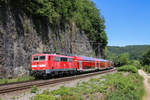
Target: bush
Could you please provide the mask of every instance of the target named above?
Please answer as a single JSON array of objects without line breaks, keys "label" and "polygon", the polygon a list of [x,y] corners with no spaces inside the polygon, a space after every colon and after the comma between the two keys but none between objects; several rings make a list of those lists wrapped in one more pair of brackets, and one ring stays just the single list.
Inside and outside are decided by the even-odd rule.
[{"label": "bush", "polygon": [[30,92],[32,93],[36,93],[38,90],[37,86],[33,86]]},{"label": "bush", "polygon": [[150,66],[146,65],[143,67],[143,70],[149,73],[150,73]]},{"label": "bush", "polygon": [[68,88],[63,86],[61,86],[60,89],[56,90],[53,91],[52,94],[64,96],[65,95],[73,95],[72,91],[71,93],[72,88]]},{"label": "bush", "polygon": [[132,65],[125,65],[123,66],[118,68],[118,71],[123,71],[128,72],[137,73],[138,71],[136,67]]},{"label": "bush", "polygon": [[141,66],[140,61],[136,60],[132,60],[129,62],[129,66],[130,65],[136,66],[137,69],[141,69]]},{"label": "bush", "polygon": [[107,75],[106,77],[107,85],[111,86],[113,89],[113,91],[110,91],[108,92],[106,100],[142,100],[142,98],[144,94],[143,78],[144,77],[142,77],[137,73],[131,73],[127,76],[126,76],[121,73],[116,73],[112,75]]}]

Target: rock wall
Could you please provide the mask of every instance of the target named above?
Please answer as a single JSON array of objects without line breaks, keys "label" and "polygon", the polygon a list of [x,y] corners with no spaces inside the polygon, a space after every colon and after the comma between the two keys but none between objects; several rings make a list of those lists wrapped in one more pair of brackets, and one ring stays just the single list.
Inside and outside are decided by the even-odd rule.
[{"label": "rock wall", "polygon": [[32,54],[45,52],[67,54],[73,54],[89,56],[94,56],[95,54],[89,41],[87,37],[84,32],[80,31],[73,22],[72,25],[67,25],[63,26],[61,25],[53,26],[49,24],[47,19],[43,17],[37,17],[27,16],[25,13],[18,9],[13,8],[6,6],[0,6],[0,78],[7,77],[14,77],[22,75],[27,74],[29,73],[28,69],[30,68],[30,58]]}]

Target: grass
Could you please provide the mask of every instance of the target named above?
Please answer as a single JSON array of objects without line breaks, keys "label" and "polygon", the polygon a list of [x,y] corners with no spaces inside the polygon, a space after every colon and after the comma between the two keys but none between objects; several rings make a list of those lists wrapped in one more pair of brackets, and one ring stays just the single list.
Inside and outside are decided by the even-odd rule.
[{"label": "grass", "polygon": [[24,77],[20,77],[11,79],[4,78],[6,79],[0,79],[0,84],[5,84],[18,82],[22,82],[31,80],[35,80],[35,78],[31,76],[22,76]]},{"label": "grass", "polygon": [[30,92],[33,93],[37,93],[39,91],[37,87],[38,86],[33,86]]},{"label": "grass", "polygon": [[[133,71],[132,71],[127,76],[122,73],[118,72],[113,74],[109,74],[101,77],[99,78],[93,78],[87,82],[78,83],[76,87],[65,87],[63,86],[56,90],[51,91],[47,90],[45,90],[42,94],[38,94],[30,100],[86,100],[84,99],[93,100],[100,100],[98,99],[105,100],[142,100],[143,95],[144,95],[143,78]],[[100,98],[97,98],[98,97]]]},{"label": "grass", "polygon": [[107,96],[107,100],[142,100],[142,98],[144,94],[143,78],[139,75],[136,73],[131,73],[127,76],[122,75],[121,73],[116,73],[118,74],[114,74],[112,78],[112,75],[110,75],[104,76],[108,79],[107,80],[106,84],[110,86],[112,86],[110,87],[114,89],[113,90],[112,92],[108,92]]},{"label": "grass", "polygon": [[15,96],[12,96],[11,99],[14,100],[18,97]]},{"label": "grass", "polygon": [[137,73],[138,71],[138,70],[135,66],[131,65],[125,65],[123,66],[118,68],[118,71],[123,71],[128,72]]}]

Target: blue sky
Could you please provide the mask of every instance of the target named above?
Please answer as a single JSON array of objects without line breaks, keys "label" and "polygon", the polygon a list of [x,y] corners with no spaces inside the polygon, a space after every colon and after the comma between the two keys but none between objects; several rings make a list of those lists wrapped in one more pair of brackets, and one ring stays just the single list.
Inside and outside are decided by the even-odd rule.
[{"label": "blue sky", "polygon": [[150,44],[150,0],[90,0],[93,1],[96,5],[96,6],[100,11],[100,13],[104,16],[106,23],[105,22],[106,27],[106,31],[108,38],[108,45],[115,46],[135,45],[137,45]]}]

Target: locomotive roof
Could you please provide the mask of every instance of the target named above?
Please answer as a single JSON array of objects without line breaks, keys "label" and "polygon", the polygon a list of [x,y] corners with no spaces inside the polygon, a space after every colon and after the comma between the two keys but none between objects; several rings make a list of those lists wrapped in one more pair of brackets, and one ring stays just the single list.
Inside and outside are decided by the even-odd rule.
[{"label": "locomotive roof", "polygon": [[62,55],[52,54],[35,54],[32,56],[45,56],[43,55],[48,56],[52,56],[63,57],[72,58],[74,57]]},{"label": "locomotive roof", "polygon": [[101,59],[89,57],[83,56],[68,56],[55,54],[49,54],[43,53],[41,54],[35,54],[31,56],[45,56],[43,55],[48,56],[48,55],[51,56],[64,57],[70,58],[77,57],[84,60],[91,61],[97,61],[95,60],[103,62],[108,61],[109,63],[109,60]]}]

